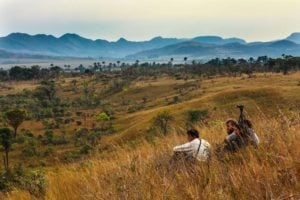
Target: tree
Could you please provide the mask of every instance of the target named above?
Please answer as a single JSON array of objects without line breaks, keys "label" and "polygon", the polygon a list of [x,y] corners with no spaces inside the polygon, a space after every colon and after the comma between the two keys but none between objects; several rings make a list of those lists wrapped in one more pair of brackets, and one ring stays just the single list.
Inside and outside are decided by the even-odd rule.
[{"label": "tree", "polygon": [[169,111],[165,110],[165,111],[160,112],[153,118],[153,122],[154,126],[158,127],[163,134],[166,135],[168,131],[169,123],[174,120],[173,116],[171,115]]},{"label": "tree", "polygon": [[56,94],[56,89],[55,82],[53,81],[42,81],[40,86],[37,88],[36,97],[40,99],[44,99],[46,96],[47,98],[51,103],[54,99]]},{"label": "tree", "polygon": [[8,121],[8,124],[13,127],[14,131],[14,137],[18,136],[17,135],[17,131],[18,127],[22,124],[26,117],[26,112],[25,110],[17,109],[12,109],[14,110],[9,110],[11,111],[6,112],[6,117]]},{"label": "tree", "polygon": [[173,64],[174,58],[170,58],[169,65],[172,66]]},{"label": "tree", "polygon": [[107,121],[111,120],[110,119],[109,115],[106,114],[108,113],[103,112],[101,113],[96,116],[96,120],[99,122],[101,122],[101,129],[104,129],[104,127]]},{"label": "tree", "polygon": [[12,142],[12,137],[11,130],[7,128],[0,128],[0,141],[2,146],[3,146],[5,153],[4,160],[4,164],[6,171],[9,169],[9,162],[8,155],[11,148]]},{"label": "tree", "polygon": [[184,57],[184,60],[185,66],[188,59],[188,57]]}]

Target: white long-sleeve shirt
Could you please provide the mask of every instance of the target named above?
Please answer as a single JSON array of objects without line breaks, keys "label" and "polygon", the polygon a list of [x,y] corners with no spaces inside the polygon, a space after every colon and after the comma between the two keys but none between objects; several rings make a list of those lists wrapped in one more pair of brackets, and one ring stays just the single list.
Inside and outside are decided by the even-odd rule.
[{"label": "white long-sleeve shirt", "polygon": [[201,145],[198,154],[197,153],[199,147],[200,141],[200,139],[196,138],[195,139],[187,143],[180,145],[174,147],[173,150],[175,152],[183,152],[187,154],[189,156],[191,156],[195,158],[200,161],[205,161],[208,159],[210,151],[211,146],[210,145],[206,140],[202,139],[201,140]]}]

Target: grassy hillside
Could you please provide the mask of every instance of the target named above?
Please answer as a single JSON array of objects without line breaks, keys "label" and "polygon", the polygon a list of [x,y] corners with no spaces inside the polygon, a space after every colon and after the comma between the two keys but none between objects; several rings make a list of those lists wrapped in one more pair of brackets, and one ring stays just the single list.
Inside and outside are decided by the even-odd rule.
[{"label": "grassy hillside", "polygon": [[[58,135],[63,131],[67,139],[72,138],[75,129],[99,126],[99,122],[95,121],[95,114],[112,109],[114,117],[110,122],[114,128],[114,132],[103,136],[92,152],[70,163],[64,161],[65,155],[77,148],[71,142],[65,145],[55,146],[50,156],[39,155],[28,158],[21,158],[22,144],[16,145],[11,153],[11,162],[15,165],[21,161],[34,168],[42,168],[46,174],[46,199],[289,199],[299,199],[300,187],[300,149],[299,145],[300,133],[300,72],[288,75],[274,74],[257,74],[254,78],[238,77],[217,77],[210,79],[202,79],[195,77],[190,77],[186,80],[179,80],[166,76],[151,78],[142,77],[125,83],[120,80],[122,87],[116,88],[115,78],[83,77],[77,79],[76,92],[72,92],[74,88],[74,78],[59,79],[57,95],[63,100],[73,100],[84,96],[83,79],[89,83],[89,88],[94,88],[94,94],[101,94],[102,105],[92,109],[80,107],[80,109],[72,108],[68,110],[75,121],[61,126],[53,131]],[[256,131],[261,139],[261,146],[257,149],[249,148],[233,155],[226,155],[219,157],[214,153],[209,168],[205,163],[190,167],[183,164],[171,165],[172,146],[185,142],[185,135],[188,111],[195,109],[207,109],[209,114],[205,120],[194,125],[201,132],[201,136],[212,144],[213,151],[223,141],[226,134],[223,123],[229,118],[238,118],[238,111],[235,106],[241,103],[245,105],[247,117],[252,120]],[[166,136],[162,134],[156,129],[151,129],[154,117],[160,112],[166,110],[174,117]],[[12,94],[24,89],[33,90],[36,83],[24,83],[2,83],[0,91],[2,95]],[[21,128],[30,130],[36,137],[43,134],[45,128],[41,121],[28,120],[23,123]],[[37,198],[22,190],[17,189],[1,196],[10,199],[32,199]],[[75,115],[79,111],[85,113],[85,117]],[[39,145],[39,151],[45,151],[46,147]],[[80,126],[76,125],[76,119],[83,122]],[[3,89],[8,85],[10,89]]]}]

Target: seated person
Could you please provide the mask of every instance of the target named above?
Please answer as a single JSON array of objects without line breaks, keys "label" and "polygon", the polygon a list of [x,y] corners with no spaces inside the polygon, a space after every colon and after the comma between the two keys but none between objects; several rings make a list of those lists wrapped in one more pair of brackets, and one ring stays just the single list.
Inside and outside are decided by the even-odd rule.
[{"label": "seated person", "polygon": [[180,154],[185,156],[185,158],[192,159],[200,161],[206,161],[209,159],[210,153],[210,145],[206,140],[202,139],[199,138],[199,133],[196,129],[192,129],[187,131],[187,138],[189,142],[186,143],[178,146],[175,146],[173,149],[175,155],[180,155]]},{"label": "seated person", "polygon": [[225,139],[225,149],[231,151],[235,151],[240,148],[247,146],[249,144],[251,144],[257,147],[260,141],[257,135],[252,128],[252,123],[248,120],[244,120],[245,128],[244,133],[236,120],[230,119],[231,120],[227,120],[226,125],[227,132],[228,134],[226,138]]},{"label": "seated person", "polygon": [[233,119],[230,119],[226,121],[226,126],[227,134],[228,134],[225,139],[225,145],[224,149],[230,151],[235,151],[242,147],[246,146],[246,142],[244,137],[243,137],[241,129],[237,121]]}]

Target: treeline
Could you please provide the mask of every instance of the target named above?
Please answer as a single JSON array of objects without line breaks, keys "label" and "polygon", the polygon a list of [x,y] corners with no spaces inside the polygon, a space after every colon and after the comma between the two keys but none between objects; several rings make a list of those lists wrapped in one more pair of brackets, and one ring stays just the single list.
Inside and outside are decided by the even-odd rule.
[{"label": "treeline", "polygon": [[65,65],[64,68],[51,64],[51,68],[42,68],[37,65],[32,66],[28,68],[26,67],[15,66],[7,70],[0,69],[0,81],[15,80],[21,80],[48,79],[55,78],[62,74],[70,74],[74,75],[83,74],[108,73],[116,73],[125,76],[135,77],[140,76],[156,76],[163,73],[166,73],[170,75],[174,75],[179,73],[194,74],[205,76],[223,75],[236,76],[243,74],[251,75],[256,72],[270,72],[288,74],[289,71],[296,71],[300,69],[300,57],[295,57],[288,55],[283,55],[279,58],[270,58],[266,56],[261,56],[256,58],[242,59],[244,58],[237,59],[228,57],[223,59],[217,58],[212,59],[204,63],[195,60],[189,61],[187,57],[184,58],[184,64],[173,64],[174,59],[170,57],[170,61],[165,63],[146,62],[142,63],[138,60],[132,64],[118,62],[114,63],[96,62],[92,65],[86,67],[81,64],[72,70],[69,65]]},{"label": "treeline", "polygon": [[58,66],[53,66],[49,68],[42,68],[38,65],[34,65],[28,68],[26,67],[15,66],[7,70],[0,69],[0,81],[15,80],[31,80],[38,79],[36,80],[43,79],[49,79],[57,77],[63,70],[63,69]]}]

